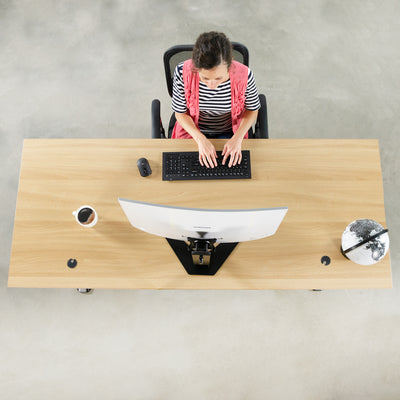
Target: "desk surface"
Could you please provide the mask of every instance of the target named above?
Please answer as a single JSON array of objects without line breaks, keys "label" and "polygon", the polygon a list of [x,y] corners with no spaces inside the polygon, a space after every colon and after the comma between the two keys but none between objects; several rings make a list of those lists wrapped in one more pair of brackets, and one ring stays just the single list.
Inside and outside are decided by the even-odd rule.
[{"label": "desk surface", "polygon": [[[378,140],[245,140],[242,148],[251,150],[252,180],[163,182],[161,169],[162,151],[197,150],[193,140],[137,139],[28,139],[24,142],[8,284],[13,287],[199,289],[312,289],[345,288],[390,288],[392,284],[389,253],[378,265],[360,266],[344,258],[340,251],[341,235],[346,226],[355,219],[371,218],[386,226],[379,148]],[[203,208],[241,208],[288,207],[288,212],[275,236],[255,241],[240,243],[215,276],[191,276],[186,273],[165,239],[137,230],[130,225],[118,202],[118,197],[162,204]],[[76,223],[71,211],[87,204],[92,205],[99,213],[99,223],[93,228],[83,228]],[[153,174],[145,179],[140,176],[135,163],[140,156],[149,159]],[[79,262],[75,269],[67,268],[67,262],[72,257]],[[322,265],[321,258],[326,255],[332,259],[330,266]],[[217,150],[221,150],[226,140],[213,140]]]}]

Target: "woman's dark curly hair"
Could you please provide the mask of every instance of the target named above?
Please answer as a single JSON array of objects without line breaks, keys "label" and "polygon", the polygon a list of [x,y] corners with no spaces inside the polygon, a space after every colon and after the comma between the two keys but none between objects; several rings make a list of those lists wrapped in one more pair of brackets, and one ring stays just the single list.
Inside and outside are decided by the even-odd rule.
[{"label": "woman's dark curly hair", "polygon": [[219,65],[223,62],[225,62],[229,70],[232,60],[232,45],[230,41],[224,33],[211,31],[211,32],[202,33],[197,39],[193,49],[192,59],[196,68],[199,69],[211,69]]}]

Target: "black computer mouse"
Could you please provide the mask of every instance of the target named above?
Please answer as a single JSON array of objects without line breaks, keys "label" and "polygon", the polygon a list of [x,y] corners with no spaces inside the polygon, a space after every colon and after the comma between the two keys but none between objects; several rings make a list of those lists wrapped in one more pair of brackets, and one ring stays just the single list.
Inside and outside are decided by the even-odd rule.
[{"label": "black computer mouse", "polygon": [[149,164],[148,160],[145,158],[140,158],[139,160],[138,158],[137,164],[139,171],[142,177],[145,177],[151,175],[152,171]]}]

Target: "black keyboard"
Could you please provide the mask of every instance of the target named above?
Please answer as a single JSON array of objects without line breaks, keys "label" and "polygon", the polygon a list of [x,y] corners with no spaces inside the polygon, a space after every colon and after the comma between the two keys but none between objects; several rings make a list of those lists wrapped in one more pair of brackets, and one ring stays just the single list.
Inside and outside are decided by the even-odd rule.
[{"label": "black keyboard", "polygon": [[213,168],[208,168],[199,164],[199,152],[163,152],[163,165],[162,169],[163,173],[163,180],[171,181],[176,180],[204,180],[227,179],[251,179],[250,151],[246,150],[242,150],[242,163],[228,168],[229,160],[229,156],[224,165],[222,165],[223,156],[221,151],[217,151],[217,158],[218,166]]}]

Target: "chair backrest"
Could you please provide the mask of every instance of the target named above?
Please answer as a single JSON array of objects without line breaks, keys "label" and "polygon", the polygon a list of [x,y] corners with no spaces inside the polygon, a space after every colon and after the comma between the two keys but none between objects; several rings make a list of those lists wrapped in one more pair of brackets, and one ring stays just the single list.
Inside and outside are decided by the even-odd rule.
[{"label": "chair backrest", "polygon": [[[172,97],[173,79],[175,69],[178,64],[182,62],[191,58],[192,56],[193,45],[177,45],[168,49],[164,54],[164,66],[165,72],[168,91],[170,96]],[[237,42],[232,42],[233,50],[233,59],[249,67],[249,53],[247,48],[243,45]]]}]

